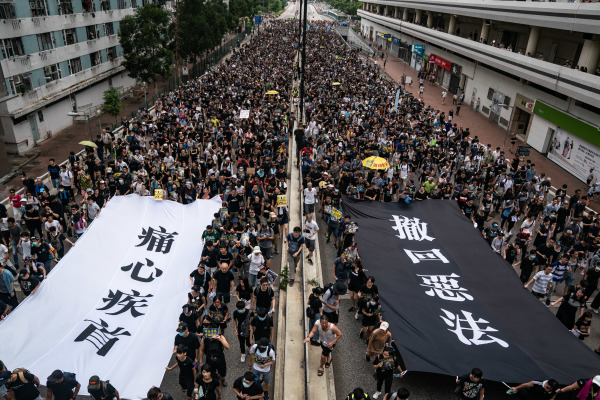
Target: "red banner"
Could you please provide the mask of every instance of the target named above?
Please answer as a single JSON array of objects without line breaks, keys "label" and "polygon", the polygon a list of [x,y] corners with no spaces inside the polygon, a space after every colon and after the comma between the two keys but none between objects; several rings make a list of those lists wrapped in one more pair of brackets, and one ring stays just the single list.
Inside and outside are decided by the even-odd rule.
[{"label": "red banner", "polygon": [[429,62],[432,62],[441,67],[449,71],[451,70],[451,65],[452,63],[440,57],[433,54],[431,54],[429,58]]}]

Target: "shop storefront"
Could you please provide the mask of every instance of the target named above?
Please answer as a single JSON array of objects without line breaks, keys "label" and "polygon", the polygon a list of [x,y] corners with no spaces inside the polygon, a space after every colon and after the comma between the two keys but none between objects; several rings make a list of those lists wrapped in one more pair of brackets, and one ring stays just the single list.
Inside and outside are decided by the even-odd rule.
[{"label": "shop storefront", "polygon": [[423,64],[424,46],[422,45],[412,45],[411,48],[411,60],[410,65],[418,71],[421,71]]},{"label": "shop storefront", "polygon": [[450,62],[432,53],[429,57],[430,71],[432,67],[432,69],[435,77],[435,81],[440,85],[447,88],[449,83],[450,78],[450,74],[451,64]]}]

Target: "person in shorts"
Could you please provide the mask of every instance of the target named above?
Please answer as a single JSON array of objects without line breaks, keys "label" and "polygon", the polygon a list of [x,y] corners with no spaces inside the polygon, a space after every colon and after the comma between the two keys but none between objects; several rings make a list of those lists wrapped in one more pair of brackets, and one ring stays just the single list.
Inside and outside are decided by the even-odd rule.
[{"label": "person in shorts", "polygon": [[337,326],[329,321],[326,315],[322,315],[320,319],[316,321],[309,335],[304,339],[304,343],[309,343],[318,331],[322,351],[320,359],[320,364],[318,370],[318,376],[322,376],[324,373],[323,367],[328,368],[331,366],[332,357],[331,354],[336,344],[342,336],[342,333]]}]

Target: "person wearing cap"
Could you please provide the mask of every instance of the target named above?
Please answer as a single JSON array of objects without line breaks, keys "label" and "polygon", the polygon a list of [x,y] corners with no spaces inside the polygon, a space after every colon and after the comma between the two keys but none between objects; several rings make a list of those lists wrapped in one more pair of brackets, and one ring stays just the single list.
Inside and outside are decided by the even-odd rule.
[{"label": "person wearing cap", "polygon": [[371,357],[375,355],[376,356],[382,354],[384,349],[388,346],[391,346],[392,340],[392,335],[389,331],[389,323],[385,321],[382,321],[379,327],[373,331],[369,339],[365,357],[366,361],[370,361]]},{"label": "person wearing cap", "polygon": [[263,337],[256,342],[250,349],[249,351],[252,357],[252,361],[249,365],[255,377],[256,381],[263,383],[264,397],[265,400],[269,400],[269,384],[271,381],[271,366],[275,363],[276,359],[275,350],[267,338]]},{"label": "person wearing cap", "polygon": [[40,285],[40,281],[36,278],[30,275],[28,269],[24,268],[20,270],[18,280],[22,292],[25,297],[27,297],[30,295],[35,294]]},{"label": "person wearing cap", "polygon": [[176,354],[179,345],[185,345],[187,349],[188,354],[195,359],[196,363],[200,361],[199,354],[200,344],[197,335],[191,334],[188,328],[188,324],[185,322],[179,322],[177,330],[177,335],[175,336],[173,354]]},{"label": "person wearing cap", "polygon": [[320,359],[320,364],[318,370],[318,376],[322,376],[324,373],[323,367],[329,368],[331,365],[332,357],[331,353],[336,344],[342,338],[342,333],[338,327],[334,323],[330,322],[326,315],[322,315],[320,319],[316,321],[309,334],[305,339],[303,343],[307,343],[311,341],[316,333],[318,332],[322,351]]},{"label": "person wearing cap", "polygon": [[99,376],[95,375],[89,378],[88,391],[89,395],[95,400],[121,400],[118,390],[108,381],[101,381]]},{"label": "person wearing cap", "polygon": [[236,400],[256,400],[264,398],[264,392],[259,382],[256,381],[254,373],[251,371],[246,371],[243,376],[236,379],[233,384],[232,389],[236,396]]},{"label": "person wearing cap", "polygon": [[289,285],[293,286],[295,278],[296,270],[300,261],[302,257],[305,240],[304,236],[302,236],[302,232],[301,227],[297,226],[293,228],[293,232],[287,235],[286,239],[288,259],[288,263]]},{"label": "person wearing cap", "polygon": [[187,304],[182,305],[182,312],[180,313],[179,320],[180,323],[183,322],[187,324],[188,329],[190,333],[195,334],[197,333],[197,325],[200,318],[196,311],[196,309],[193,305]]},{"label": "person wearing cap", "polygon": [[82,385],[73,378],[75,377],[65,376],[61,370],[55,370],[48,378],[46,383],[47,391],[47,400],[52,400],[53,396],[54,396],[56,400],[75,400]]}]

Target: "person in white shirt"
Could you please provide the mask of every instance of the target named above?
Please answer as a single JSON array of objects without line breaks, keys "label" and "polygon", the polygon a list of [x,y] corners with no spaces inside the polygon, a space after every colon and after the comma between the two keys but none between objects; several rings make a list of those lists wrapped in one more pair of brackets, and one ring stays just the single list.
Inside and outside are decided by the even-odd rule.
[{"label": "person in white shirt", "polygon": [[269,392],[269,384],[271,381],[271,373],[270,368],[275,362],[276,357],[274,349],[266,337],[262,337],[249,350],[252,357],[252,361],[250,366],[257,380],[259,380],[262,376],[263,388],[265,392]]},{"label": "person in white shirt", "polygon": [[316,200],[316,196],[317,190],[312,186],[312,182],[308,182],[307,184],[307,188],[304,189],[304,211],[305,215],[310,214],[314,212],[314,205]]}]

